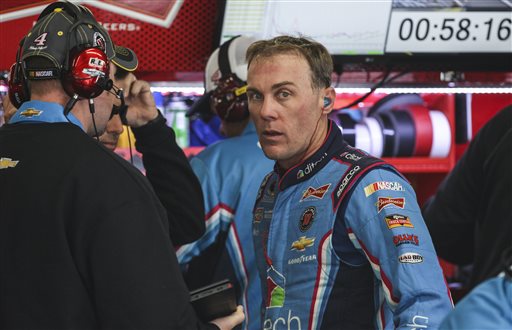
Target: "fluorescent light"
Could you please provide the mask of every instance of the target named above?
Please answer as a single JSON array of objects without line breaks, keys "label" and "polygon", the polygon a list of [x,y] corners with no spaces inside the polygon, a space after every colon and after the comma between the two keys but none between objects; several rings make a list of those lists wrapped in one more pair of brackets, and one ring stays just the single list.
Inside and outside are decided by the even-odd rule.
[{"label": "fluorescent light", "polygon": [[[460,93],[469,94],[512,94],[512,87],[416,87],[412,88],[406,87],[398,87],[394,88],[379,88],[373,93],[383,93],[387,94],[396,93],[419,93],[426,94],[431,93],[436,94],[456,94]],[[175,92],[187,94],[204,94],[204,88],[197,86],[180,86],[175,82],[166,86],[162,84],[150,87],[152,92],[170,93]],[[361,88],[355,87],[353,88],[347,87],[335,88],[336,93],[347,93],[364,94],[369,92],[371,88]]]}]

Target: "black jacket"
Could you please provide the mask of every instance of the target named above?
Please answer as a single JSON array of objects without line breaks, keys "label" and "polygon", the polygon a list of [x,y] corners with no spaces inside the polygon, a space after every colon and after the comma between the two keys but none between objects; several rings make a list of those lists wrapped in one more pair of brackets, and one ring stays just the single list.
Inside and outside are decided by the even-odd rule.
[{"label": "black jacket", "polygon": [[461,265],[474,264],[470,280],[470,288],[489,278],[495,276],[502,270],[501,253],[512,245],[512,106],[508,106],[490,120],[478,133],[452,171],[441,184],[435,196],[424,209],[424,217],[436,249],[439,256],[452,263]]},{"label": "black jacket", "polygon": [[166,208],[171,240],[175,246],[193,242],[201,237],[205,231],[203,195],[200,184],[181,148],[177,145],[174,131],[166,125],[164,117],[159,113],[158,117],[153,121],[139,128],[132,128],[136,141],[136,148],[142,155],[143,163],[146,170],[146,175],[149,180],[162,204]]},{"label": "black jacket", "polygon": [[0,329],[187,329],[217,327],[199,323],[189,303],[189,294],[182,277],[168,234],[169,230],[165,212],[147,179],[131,165],[90,138],[78,127],[68,123],[6,125],[0,128],[0,240]]}]

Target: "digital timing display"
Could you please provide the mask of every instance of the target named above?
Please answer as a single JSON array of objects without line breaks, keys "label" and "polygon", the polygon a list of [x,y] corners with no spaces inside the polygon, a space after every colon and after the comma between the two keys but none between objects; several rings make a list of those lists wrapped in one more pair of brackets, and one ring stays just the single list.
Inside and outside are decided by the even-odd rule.
[{"label": "digital timing display", "polygon": [[392,11],[388,32],[385,53],[401,52],[432,53],[455,52],[463,53],[468,52],[476,53],[483,52],[501,53],[512,52],[512,12],[478,12],[450,11],[445,10],[441,11]]}]

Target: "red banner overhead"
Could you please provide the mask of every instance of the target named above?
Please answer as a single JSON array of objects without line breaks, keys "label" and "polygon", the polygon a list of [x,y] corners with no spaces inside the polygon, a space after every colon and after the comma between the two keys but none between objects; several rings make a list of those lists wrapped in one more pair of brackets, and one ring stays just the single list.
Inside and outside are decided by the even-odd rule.
[{"label": "red banner overhead", "polygon": [[[108,30],[115,43],[132,48],[137,54],[139,58],[139,73],[155,80],[198,80],[202,80],[202,73],[207,59],[214,48],[214,33],[218,6],[217,1],[191,0],[161,0],[157,1],[137,0],[81,0],[73,2],[88,6],[99,22]],[[0,52],[0,70],[8,70],[10,66],[14,62],[19,41],[34,23],[41,11],[52,1],[22,0],[1,0],[0,5],[0,37],[2,41],[2,52]]]}]

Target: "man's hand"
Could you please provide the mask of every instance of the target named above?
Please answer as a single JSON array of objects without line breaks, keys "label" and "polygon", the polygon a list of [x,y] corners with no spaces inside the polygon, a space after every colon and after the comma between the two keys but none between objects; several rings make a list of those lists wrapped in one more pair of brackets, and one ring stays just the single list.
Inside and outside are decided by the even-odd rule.
[{"label": "man's hand", "polygon": [[229,315],[221,318],[218,318],[210,322],[214,324],[222,330],[228,330],[232,329],[236,326],[244,321],[245,317],[245,315],[243,311],[243,307],[239,304],[236,311]]},{"label": "man's hand", "polygon": [[133,74],[129,74],[122,82],[120,87],[124,89],[125,102],[129,106],[127,111],[126,118],[127,122],[130,127],[141,127],[157,117],[158,113],[153,96],[151,92],[149,83],[141,80],[137,80]]}]

